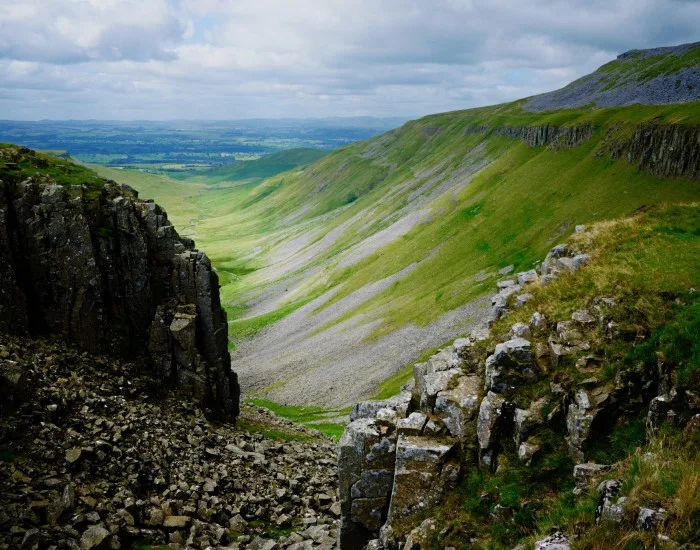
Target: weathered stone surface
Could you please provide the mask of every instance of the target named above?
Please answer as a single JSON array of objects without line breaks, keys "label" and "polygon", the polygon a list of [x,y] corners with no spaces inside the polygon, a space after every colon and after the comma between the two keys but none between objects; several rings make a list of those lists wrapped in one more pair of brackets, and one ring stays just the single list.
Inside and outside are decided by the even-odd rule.
[{"label": "weathered stone surface", "polygon": [[110,535],[109,531],[103,527],[98,525],[94,525],[87,528],[80,539],[80,548],[83,550],[89,550],[98,546]]},{"label": "weathered stone surface", "polygon": [[[88,352],[115,354],[128,360],[150,350],[158,382],[177,387],[196,398],[206,410],[218,418],[233,421],[238,413],[238,386],[235,374],[231,373],[227,342],[226,314],[220,304],[217,277],[204,253],[194,250],[192,241],[180,238],[162,209],[153,203],[139,200],[136,193],[107,181],[101,189],[94,189],[94,180],[68,188],[55,184],[47,175],[20,182],[13,171],[6,171],[0,183],[0,210],[5,221],[0,227],[0,331],[23,335],[55,335],[75,343]],[[15,155],[15,161],[40,171],[47,163],[28,148],[4,149],[3,155]],[[192,305],[194,317],[177,319],[179,306]]]},{"label": "weathered stone surface", "polygon": [[523,285],[537,281],[539,277],[536,271],[533,269],[525,272],[521,272],[517,274],[517,278],[518,284]]},{"label": "weathered stone surface", "polygon": [[622,486],[622,481],[618,480],[608,480],[600,483],[597,488],[597,491],[600,496],[600,501],[596,511],[596,524],[604,520],[619,522],[623,516],[626,497],[616,498]]},{"label": "weathered stone surface", "polygon": [[400,435],[397,441],[395,475],[388,516],[388,520],[397,526],[397,520],[401,519],[401,525],[406,528],[411,524],[406,518],[428,509],[438,503],[445,491],[453,487],[457,480],[459,471],[456,440],[452,438],[435,438],[408,436]]},{"label": "weathered stone surface", "polygon": [[485,390],[502,393],[512,387],[516,387],[526,381],[530,381],[536,378],[539,372],[532,353],[530,341],[523,338],[515,338],[496,345],[494,353],[486,359],[485,382]]},{"label": "weathered stone surface", "polygon": [[575,393],[573,401],[569,406],[569,410],[566,419],[570,452],[575,457],[579,459],[583,459],[589,442],[591,428],[596,417],[601,411],[609,397],[608,391],[604,388],[595,388],[589,392],[585,390],[581,389]]},{"label": "weathered stone surface", "polygon": [[425,414],[418,412],[413,412],[408,417],[397,421],[397,430],[398,434],[409,435],[420,435],[424,428],[428,419]]},{"label": "weathered stone surface", "polygon": [[479,410],[477,425],[477,435],[479,446],[481,450],[481,461],[488,467],[492,468],[495,464],[495,456],[499,449],[503,439],[512,428],[512,424],[515,406],[508,402],[501,396],[493,392],[488,392],[482,401]]},{"label": "weathered stone surface", "polygon": [[535,544],[535,550],[570,550],[570,542],[567,536],[558,531],[538,541]]},{"label": "weathered stone surface", "polygon": [[459,376],[453,379],[452,388],[438,392],[433,413],[442,419],[450,434],[456,437],[463,438],[469,433],[468,424],[472,423],[477,413],[481,383],[480,378],[475,375]]},{"label": "weathered stone surface", "polygon": [[573,491],[577,494],[581,494],[586,492],[594,486],[598,486],[602,477],[613,468],[609,465],[590,463],[583,463],[574,466],[573,475],[576,487]]},{"label": "weathered stone surface", "polygon": [[543,397],[536,401],[533,401],[528,409],[515,408],[513,423],[514,431],[514,439],[516,446],[527,440],[534,431],[545,423],[546,419],[543,412],[544,408],[547,403],[547,398]]},{"label": "weathered stone surface", "polygon": [[443,357],[438,360],[431,361],[424,363],[418,363],[414,365],[414,377],[416,381],[415,392],[417,393],[420,409],[428,413],[432,411],[438,393],[448,389],[453,379],[461,375],[462,371],[456,366],[458,360],[455,353],[455,357],[450,357],[449,360]]},{"label": "weathered stone surface", "polygon": [[655,530],[660,527],[668,516],[668,512],[662,508],[654,509],[652,508],[640,507],[636,524],[638,529],[648,531]]},{"label": "weathered stone surface", "polygon": [[403,550],[426,550],[431,548],[431,544],[437,531],[437,521],[432,518],[428,518],[410,532],[403,547]]},{"label": "weathered stone surface", "polygon": [[396,454],[396,433],[383,434],[381,428],[374,419],[362,418],[352,422],[347,426],[338,446],[338,464],[341,511],[339,542],[341,548],[362,548],[366,542],[378,536],[382,522],[382,518],[386,516],[391,492]]},{"label": "weathered stone surface", "polygon": [[350,420],[353,421],[363,418],[375,418],[379,410],[386,408],[390,408],[397,411],[398,416],[402,417],[406,415],[408,410],[411,399],[411,395],[410,391],[402,391],[401,393],[386,400],[374,401],[363,401],[359,402],[354,405],[350,414]]},{"label": "weathered stone surface", "polygon": [[510,332],[511,338],[521,338],[526,339],[530,337],[531,333],[530,329],[527,324],[521,323],[516,323],[511,326],[511,330]]}]

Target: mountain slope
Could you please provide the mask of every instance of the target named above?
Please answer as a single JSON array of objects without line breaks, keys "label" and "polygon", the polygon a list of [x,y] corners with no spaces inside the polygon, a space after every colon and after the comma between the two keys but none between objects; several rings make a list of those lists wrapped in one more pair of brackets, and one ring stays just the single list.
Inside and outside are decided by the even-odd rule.
[{"label": "mountain slope", "polygon": [[211,256],[223,283],[222,298],[229,311],[231,334],[238,337],[233,362],[245,389],[284,403],[343,406],[372,394],[391,375],[394,389],[409,376],[396,374],[424,353],[486,321],[489,292],[502,269],[522,271],[533,267],[554,244],[567,237],[577,225],[620,217],[655,204],[696,200],[700,194],[697,177],[700,172],[700,103],[533,112],[524,109],[527,99],[509,104],[429,116],[368,141],[352,144],[301,170],[283,173],[254,186],[200,192],[186,201],[207,213],[197,221],[196,238]]}]

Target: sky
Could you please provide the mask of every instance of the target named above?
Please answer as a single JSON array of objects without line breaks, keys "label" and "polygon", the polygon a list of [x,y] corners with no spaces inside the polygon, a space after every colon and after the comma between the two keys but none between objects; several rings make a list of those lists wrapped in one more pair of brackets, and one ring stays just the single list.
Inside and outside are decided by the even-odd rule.
[{"label": "sky", "polygon": [[628,50],[700,41],[700,0],[113,0],[0,0],[0,119],[78,119],[143,120],[361,116],[395,116],[409,118],[426,114],[499,103],[559,88]]}]

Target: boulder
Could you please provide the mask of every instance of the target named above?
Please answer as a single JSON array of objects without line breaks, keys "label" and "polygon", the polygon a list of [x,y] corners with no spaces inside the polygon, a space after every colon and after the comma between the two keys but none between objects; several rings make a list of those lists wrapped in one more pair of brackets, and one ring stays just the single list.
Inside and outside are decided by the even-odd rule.
[{"label": "boulder", "polygon": [[591,488],[595,486],[597,487],[602,477],[612,469],[612,466],[603,464],[588,463],[574,465],[573,475],[575,483],[575,494],[582,494],[588,492]]},{"label": "boulder", "polygon": [[627,499],[624,497],[617,497],[623,482],[619,480],[608,480],[600,483],[597,488],[597,491],[600,496],[600,501],[596,511],[596,523],[606,520],[611,521],[618,522],[622,520],[624,512],[624,508]]},{"label": "boulder", "polygon": [[387,521],[396,527],[398,519],[403,529],[408,529],[411,521],[406,518],[418,516],[438,503],[445,492],[455,487],[460,471],[457,440],[453,438],[433,438],[399,435],[396,446],[396,463],[394,481]]},{"label": "boulder", "polygon": [[517,280],[519,285],[524,285],[529,283],[536,282],[539,278],[536,270],[533,269],[528,271],[517,273]]},{"label": "boulder", "polygon": [[428,419],[425,414],[418,412],[412,412],[407,418],[399,419],[397,422],[397,430],[398,434],[409,435],[421,435]]},{"label": "boulder", "polygon": [[558,531],[540,540],[536,541],[535,546],[535,550],[570,550],[571,546],[568,537],[560,532]]},{"label": "boulder", "polygon": [[511,326],[510,334],[511,338],[521,338],[526,339],[531,336],[530,328],[526,324],[522,323],[516,323]]},{"label": "boulder", "polygon": [[375,418],[379,410],[386,408],[394,409],[400,417],[406,416],[411,400],[411,395],[410,391],[402,391],[401,393],[385,400],[377,401],[362,401],[355,404],[352,409],[350,415],[351,422],[363,418]]},{"label": "boulder", "polygon": [[481,384],[479,376],[475,375],[459,376],[452,379],[452,384],[450,388],[439,392],[436,397],[434,409],[434,414],[441,419],[451,435],[462,439],[469,433],[468,424],[472,422],[477,414]]},{"label": "boulder", "polygon": [[92,525],[85,530],[82,535],[80,541],[80,548],[83,550],[89,550],[97,547],[110,535],[109,531],[102,526],[98,525]]},{"label": "boulder", "polygon": [[656,530],[661,526],[668,516],[668,512],[663,508],[652,508],[640,507],[637,519],[636,525],[638,529],[647,531]]},{"label": "boulder", "polygon": [[510,388],[520,385],[525,381],[530,381],[536,378],[539,372],[533,357],[530,341],[523,338],[515,338],[496,345],[494,353],[486,359],[485,378],[484,390],[502,393]]},{"label": "boulder", "polygon": [[454,379],[462,374],[462,371],[454,365],[453,361],[441,360],[436,360],[414,365],[414,377],[416,381],[415,390],[418,396],[419,406],[422,411],[430,413],[434,407],[437,394],[442,391],[447,390]]},{"label": "boulder", "polygon": [[568,247],[564,244],[559,244],[552,248],[545,258],[542,265],[542,272],[546,275],[551,274],[551,272],[554,268],[556,264],[556,260],[565,256],[568,254]]}]

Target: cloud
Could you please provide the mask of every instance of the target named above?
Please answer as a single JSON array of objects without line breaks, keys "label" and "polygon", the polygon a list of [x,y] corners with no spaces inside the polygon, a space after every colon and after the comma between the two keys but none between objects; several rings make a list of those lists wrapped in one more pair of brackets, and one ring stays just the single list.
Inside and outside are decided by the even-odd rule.
[{"label": "cloud", "polygon": [[5,0],[0,7],[0,68],[5,76],[0,82],[0,118],[236,118],[270,116],[417,115],[506,101],[556,88],[596,68],[624,50],[699,40],[700,1],[677,0],[431,0],[235,0]]}]

